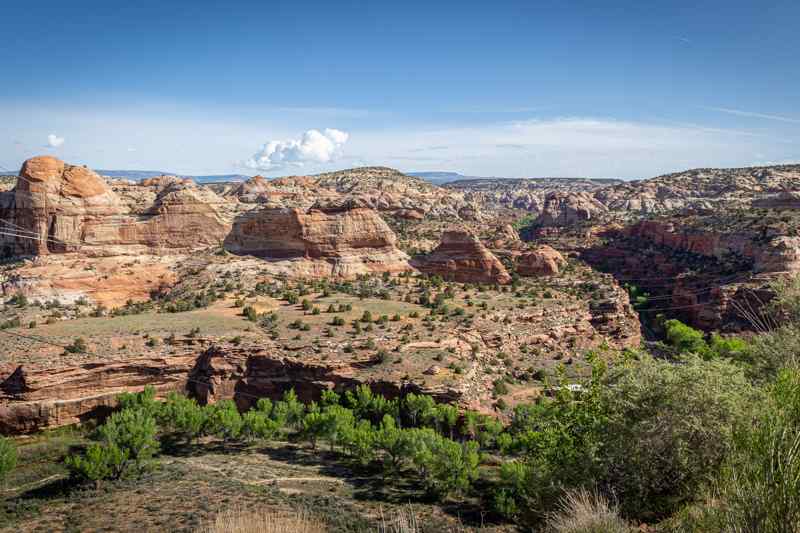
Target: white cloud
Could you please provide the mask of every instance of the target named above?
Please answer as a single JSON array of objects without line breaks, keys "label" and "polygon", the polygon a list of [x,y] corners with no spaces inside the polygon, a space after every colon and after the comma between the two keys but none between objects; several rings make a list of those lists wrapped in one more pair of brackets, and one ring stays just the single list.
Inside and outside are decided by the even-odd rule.
[{"label": "white cloud", "polygon": [[64,137],[60,137],[52,133],[47,136],[47,142],[48,146],[56,148],[64,144],[65,140]]},{"label": "white cloud", "polygon": [[308,163],[328,163],[337,159],[342,153],[342,148],[349,138],[349,133],[335,129],[327,128],[321,132],[315,129],[306,131],[300,139],[293,139],[280,141],[274,140],[263,145],[260,150],[244,163],[246,167],[258,170],[273,170],[289,166],[296,166],[300,167]]}]

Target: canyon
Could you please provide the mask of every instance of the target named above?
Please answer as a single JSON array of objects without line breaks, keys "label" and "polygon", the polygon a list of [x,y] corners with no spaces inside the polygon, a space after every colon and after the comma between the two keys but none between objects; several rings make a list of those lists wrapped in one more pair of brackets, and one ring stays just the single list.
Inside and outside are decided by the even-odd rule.
[{"label": "canyon", "polygon": [[[119,393],[153,385],[160,397],[171,391],[187,392],[205,403],[231,398],[244,408],[256,397],[277,397],[291,387],[305,400],[317,399],[322,391],[368,384],[389,396],[411,390],[494,415],[544,392],[546,378],[563,368],[576,377],[587,371],[589,354],[634,349],[648,339],[656,314],[676,317],[706,331],[742,331],[751,326],[740,310],[762,307],[772,297],[770,281],[800,271],[800,165],[743,169],[699,169],[633,182],[582,179],[464,180],[437,186],[385,167],[367,167],[316,175],[269,179],[257,176],[240,183],[197,184],[187,178],[157,176],[138,181],[107,177],[46,155],[28,160],[0,194],[0,252],[7,260],[0,270],[3,356],[0,360],[0,433],[20,433],[72,424],[109,411]],[[492,391],[499,375],[513,384],[499,396]],[[70,343],[83,334],[88,347],[71,352]],[[648,291],[644,301],[631,302],[629,295]]]}]

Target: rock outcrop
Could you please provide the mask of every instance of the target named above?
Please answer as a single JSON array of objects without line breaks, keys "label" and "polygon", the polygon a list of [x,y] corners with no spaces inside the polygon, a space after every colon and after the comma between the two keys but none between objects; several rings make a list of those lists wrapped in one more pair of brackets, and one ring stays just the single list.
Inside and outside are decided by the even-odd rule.
[{"label": "rock outcrop", "polygon": [[311,176],[290,176],[269,180],[256,176],[234,187],[214,186],[220,193],[229,198],[235,198],[242,202],[267,204],[271,207],[295,208],[307,210],[313,206],[335,205],[347,201],[356,201],[360,206],[370,208],[386,215],[406,220],[419,220],[423,218],[445,220],[461,219],[466,220],[481,220],[483,215],[478,204],[466,200],[460,192],[445,190],[416,177],[405,175],[396,170],[384,167],[362,167]]},{"label": "rock outcrop", "polygon": [[6,234],[0,237],[0,247],[9,255],[43,255],[70,252],[78,252],[88,255],[114,255],[148,253],[158,253],[164,250],[188,250],[220,244],[231,227],[219,213],[218,206],[224,201],[210,190],[198,188],[190,181],[172,177],[153,178],[144,184],[133,185],[118,181],[113,189],[101,176],[86,167],[69,165],[53,157],[43,156],[27,160],[23,165],[15,188],[5,194],[6,198],[0,204],[0,214]]},{"label": "rock outcrop", "polygon": [[512,225],[506,224],[496,228],[491,236],[488,240],[488,245],[493,249],[499,249],[508,250],[517,249],[523,247],[524,245],[516,229]]},{"label": "rock outcrop", "polygon": [[233,253],[254,256],[270,260],[284,260],[305,261],[309,266],[299,268],[308,274],[329,275],[348,277],[371,272],[399,272],[409,270],[408,257],[396,247],[396,235],[373,209],[345,206],[337,209],[300,209],[266,208],[250,212],[237,219],[230,234],[225,241],[225,248]]},{"label": "rock outcrop", "polygon": [[758,209],[787,210],[795,210],[800,209],[800,191],[786,191],[779,193],[755,198],[751,203],[751,207]]},{"label": "rock outcrop", "polygon": [[444,232],[438,247],[425,257],[415,262],[414,266],[423,272],[432,275],[440,275],[444,279],[458,282],[507,284],[511,281],[511,277],[500,260],[485,247],[477,236],[467,230],[453,229]]},{"label": "rock outcrop", "polygon": [[560,253],[548,245],[540,245],[534,250],[522,253],[516,260],[516,270],[519,275],[524,276],[557,276],[564,265],[566,265],[566,261]]},{"label": "rock outcrop", "polygon": [[638,239],[644,239],[654,244],[675,250],[689,252],[722,260],[730,256],[740,257],[749,261],[754,273],[795,272],[800,271],[800,236],[776,235],[771,236],[757,235],[750,235],[744,232],[733,233],[717,231],[712,228],[699,229],[692,227],[683,227],[678,223],[668,220],[648,220],[633,224],[625,230],[626,235]]},{"label": "rock outcrop", "polygon": [[562,192],[551,192],[546,196],[542,210],[534,223],[539,226],[566,226],[590,221],[598,217],[598,215],[607,211],[606,207],[587,192],[566,193]]},{"label": "rock outcrop", "polygon": [[141,391],[146,386],[153,386],[159,399],[174,391],[188,394],[204,404],[232,398],[243,408],[250,407],[260,396],[278,400],[288,389],[294,389],[302,401],[319,400],[322,391],[328,389],[351,389],[366,382],[377,392],[393,397],[404,391],[429,394],[443,401],[460,402],[460,390],[433,385],[427,388],[400,381],[371,381],[358,374],[364,362],[342,361],[308,361],[301,358],[282,355],[273,350],[251,347],[210,348],[162,357],[144,357],[118,361],[93,361],[69,367],[0,365],[0,435],[28,433],[44,429],[74,424],[108,414],[117,404],[119,393]]},{"label": "rock outcrop", "polygon": [[800,190],[800,165],[777,165],[779,166],[720,169],[695,169],[617,185],[597,190],[593,195],[611,211],[629,215],[658,214],[684,209],[746,208],[753,199]]},{"label": "rock outcrop", "polygon": [[188,376],[196,361],[196,355],[186,354],[156,358],[139,358],[122,361],[95,361],[73,366],[59,368],[51,365],[30,367],[18,366],[11,372],[0,370],[0,434],[24,433],[52,427],[75,424],[106,413],[117,403],[117,396],[123,392],[138,391],[149,385],[154,386],[158,394],[164,396],[167,392],[186,390]]}]

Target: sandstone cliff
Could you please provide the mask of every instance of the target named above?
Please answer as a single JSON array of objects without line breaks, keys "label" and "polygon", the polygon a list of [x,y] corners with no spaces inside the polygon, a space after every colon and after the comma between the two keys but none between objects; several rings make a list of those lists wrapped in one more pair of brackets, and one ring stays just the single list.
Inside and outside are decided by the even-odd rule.
[{"label": "sandstone cliff", "polygon": [[267,208],[252,211],[237,219],[230,234],[225,241],[225,248],[233,253],[251,255],[270,260],[295,260],[298,264],[297,268],[304,272],[347,277],[370,272],[401,272],[409,269],[407,256],[396,247],[396,236],[376,212],[370,209],[345,207],[338,209],[310,209],[306,211],[298,209]]},{"label": "sandstone cliff", "polygon": [[792,235],[778,235],[766,236],[759,234],[751,234],[745,231],[729,232],[716,230],[712,227],[699,228],[692,225],[683,225],[680,221],[662,220],[642,221],[632,225],[625,230],[626,235],[651,242],[657,245],[725,260],[730,256],[738,256],[751,262],[753,273],[794,272],[800,271],[800,236]]},{"label": "sandstone cliff", "polygon": [[414,266],[423,272],[432,275],[439,275],[447,280],[474,283],[494,283],[505,284],[511,282],[511,277],[504,266],[481,242],[473,233],[465,230],[450,230],[443,233],[438,247],[430,254],[414,262]]},{"label": "sandstone cliff", "polygon": [[113,255],[158,252],[165,249],[196,249],[220,243],[230,229],[217,209],[222,200],[212,192],[181,180],[151,180],[142,186],[118,183],[115,190],[104,179],[88,168],[66,164],[54,157],[44,156],[30,159],[23,164],[16,186],[9,192],[0,213],[5,232],[16,235],[1,235],[0,246],[9,255],[43,255],[73,251],[91,255]]}]

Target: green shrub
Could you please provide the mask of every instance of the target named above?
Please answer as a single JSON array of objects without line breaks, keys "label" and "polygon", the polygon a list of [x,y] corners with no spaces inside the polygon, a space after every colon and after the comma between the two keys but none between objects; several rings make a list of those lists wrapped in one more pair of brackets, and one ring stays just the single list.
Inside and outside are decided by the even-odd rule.
[{"label": "green shrub", "polygon": [[272,438],[277,435],[280,429],[280,424],[269,417],[269,413],[258,409],[253,409],[246,412],[242,415],[242,423],[241,436],[246,440],[264,440]]},{"label": "green shrub", "polygon": [[443,437],[429,428],[405,430],[408,436],[407,450],[410,456],[410,461],[422,480],[428,494],[441,499],[454,492],[463,492],[469,489],[472,483],[477,477],[480,460],[477,443],[473,441],[462,444]]},{"label": "green shrub", "polygon": [[8,473],[12,471],[16,465],[18,456],[17,450],[12,440],[0,436],[0,485],[1,487]]},{"label": "green shrub", "polygon": [[79,354],[86,353],[88,348],[86,342],[82,337],[78,337],[69,345],[65,347],[65,352],[72,354]]},{"label": "green shrub", "polygon": [[645,519],[668,515],[695,496],[705,481],[714,475],[732,448],[735,428],[747,419],[750,405],[755,399],[755,393],[740,368],[724,360],[705,361],[697,357],[690,357],[677,364],[646,358],[637,364],[619,367],[610,373],[601,396],[605,412],[606,437],[600,452],[602,464],[601,476],[617,497],[624,514]]},{"label": "green shrub", "polygon": [[788,325],[765,334],[759,335],[752,340],[742,355],[742,359],[749,363],[748,373],[757,381],[768,381],[774,379],[783,368],[797,368],[800,364],[800,325]]},{"label": "green shrub", "polygon": [[92,443],[83,454],[70,455],[65,458],[65,465],[73,476],[81,480],[93,482],[97,484],[106,479],[117,479],[123,472],[123,465],[125,461],[125,455],[117,446],[97,443]]},{"label": "green shrub", "polygon": [[243,427],[243,421],[236,405],[232,400],[222,400],[205,407],[206,419],[204,426],[204,433],[214,435],[226,441],[237,439],[241,434]]},{"label": "green shrub", "polygon": [[186,397],[173,392],[168,395],[167,399],[160,408],[158,416],[159,423],[163,431],[171,432],[177,436],[184,438],[187,442],[191,442],[200,435],[206,423],[206,414],[204,409],[197,404],[195,400]]},{"label": "green shrub", "polygon": [[140,471],[146,463],[159,450],[159,443],[156,439],[157,426],[155,418],[144,409],[124,409],[113,414],[109,418],[97,431],[98,442],[89,446],[84,454],[69,455],[65,460],[66,465],[73,475],[80,479],[97,482],[109,478],[116,479],[132,471]]},{"label": "green shrub", "polygon": [[717,502],[708,512],[716,521],[716,531],[759,532],[764,531],[794,533],[800,532],[800,371],[787,369],[780,372],[774,385],[769,387],[769,398],[762,410],[758,421],[755,425],[743,424],[736,437],[735,446],[714,486],[713,500]]},{"label": "green shrub", "polygon": [[686,353],[705,354],[708,350],[708,346],[705,342],[703,332],[692,328],[675,319],[669,319],[664,324],[667,342],[674,347],[681,353]]},{"label": "green shrub", "polygon": [[123,393],[118,396],[118,406],[120,410],[141,410],[153,416],[157,417],[162,406],[160,402],[156,401],[156,390],[152,385],[148,385],[141,391],[137,393]]},{"label": "green shrub", "polygon": [[758,398],[740,368],[725,360],[707,361],[692,355],[676,364],[648,358],[619,365],[609,373],[595,361],[592,380],[577,392],[561,386],[554,399],[516,409],[509,431],[512,438],[502,436],[499,440],[500,447],[520,457],[501,466],[499,488],[495,496],[495,504],[498,510],[525,523],[534,523],[544,518],[544,511],[553,507],[564,490],[599,486],[617,498],[624,515],[649,520],[666,516],[697,496],[706,481],[715,474],[732,448],[735,428],[747,419],[749,406]]},{"label": "green shrub", "polygon": [[246,305],[243,309],[242,313],[248,321],[255,322],[258,320],[258,314],[255,308],[250,305]]}]

